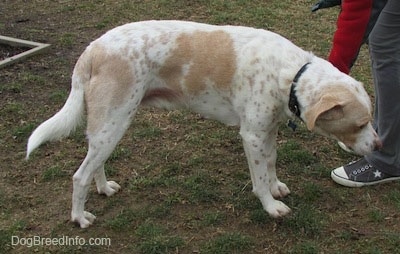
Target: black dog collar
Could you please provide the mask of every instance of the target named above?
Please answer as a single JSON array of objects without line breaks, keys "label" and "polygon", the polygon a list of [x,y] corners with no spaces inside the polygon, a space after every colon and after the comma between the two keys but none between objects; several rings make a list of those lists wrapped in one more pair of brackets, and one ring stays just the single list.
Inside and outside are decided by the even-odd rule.
[{"label": "black dog collar", "polygon": [[302,120],[300,116],[301,116],[301,113],[298,100],[296,94],[295,87],[302,74],[305,72],[310,62],[308,62],[302,66],[295,76],[291,85],[289,101],[288,105],[291,112],[296,115],[296,116]]}]

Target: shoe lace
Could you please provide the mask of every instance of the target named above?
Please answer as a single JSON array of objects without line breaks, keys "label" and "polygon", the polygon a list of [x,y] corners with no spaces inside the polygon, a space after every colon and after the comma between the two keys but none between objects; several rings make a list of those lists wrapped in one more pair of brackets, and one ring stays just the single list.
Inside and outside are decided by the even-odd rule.
[{"label": "shoe lace", "polygon": [[364,166],[355,170],[352,171],[353,175],[356,175],[362,173],[371,168],[372,168],[372,165],[368,164]]}]

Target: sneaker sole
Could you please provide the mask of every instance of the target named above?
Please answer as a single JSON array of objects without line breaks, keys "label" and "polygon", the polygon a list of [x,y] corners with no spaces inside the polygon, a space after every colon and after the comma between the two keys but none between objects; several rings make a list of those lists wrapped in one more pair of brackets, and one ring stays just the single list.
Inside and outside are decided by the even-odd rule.
[{"label": "sneaker sole", "polygon": [[332,170],[331,175],[332,180],[341,185],[348,187],[353,187],[351,188],[358,187],[369,186],[392,181],[400,180],[400,177],[392,177],[381,180],[376,181],[372,182],[356,182],[348,179],[344,179],[344,178],[337,176]]}]

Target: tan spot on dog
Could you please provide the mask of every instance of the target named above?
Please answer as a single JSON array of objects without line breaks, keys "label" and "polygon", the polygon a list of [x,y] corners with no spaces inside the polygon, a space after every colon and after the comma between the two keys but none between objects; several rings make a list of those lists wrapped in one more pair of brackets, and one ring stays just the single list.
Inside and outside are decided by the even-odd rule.
[{"label": "tan spot on dog", "polygon": [[126,97],[131,96],[131,92],[129,92],[135,81],[135,78],[129,61],[120,56],[123,54],[108,54],[104,48],[94,46],[90,52],[92,70],[90,82],[85,92],[85,97],[87,105],[88,115],[88,131],[89,133],[97,130],[102,124],[107,117],[109,111],[120,106],[122,102],[126,102]]},{"label": "tan spot on dog", "polygon": [[195,95],[204,90],[208,82],[225,91],[230,88],[236,68],[236,57],[231,37],[225,31],[216,31],[210,32],[198,31],[193,33],[185,33],[179,36],[176,40],[176,46],[171,53],[171,55],[165,62],[160,70],[160,75],[170,87],[175,89],[184,87],[188,94]]}]

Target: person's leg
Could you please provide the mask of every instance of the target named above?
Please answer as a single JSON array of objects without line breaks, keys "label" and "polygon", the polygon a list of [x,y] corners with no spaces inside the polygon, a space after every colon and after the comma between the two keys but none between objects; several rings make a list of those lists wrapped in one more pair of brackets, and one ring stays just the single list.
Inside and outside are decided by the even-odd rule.
[{"label": "person's leg", "polygon": [[356,162],[333,170],[331,174],[333,180],[338,183],[350,187],[359,187],[383,182],[393,180],[400,180],[400,72],[400,1],[396,0],[389,0],[378,19],[377,22],[370,35],[369,44],[372,63],[372,70],[374,78],[376,103],[375,108],[375,124],[379,135],[383,143],[383,148],[368,155]]},{"label": "person's leg", "polygon": [[383,149],[374,152],[370,155],[366,156],[366,160],[378,168],[385,173],[400,176],[400,1],[396,0],[389,0],[382,12],[373,30],[371,31],[369,44],[375,88],[376,101],[375,106],[375,123],[379,135],[383,143]]},{"label": "person's leg", "polygon": [[376,23],[380,13],[387,2],[387,0],[373,0],[371,12],[369,21],[366,28],[363,39],[362,38],[362,43],[360,46],[360,48],[351,63],[350,68],[351,69],[356,61],[358,57],[360,49],[363,44],[369,44],[369,36],[372,30]]}]

